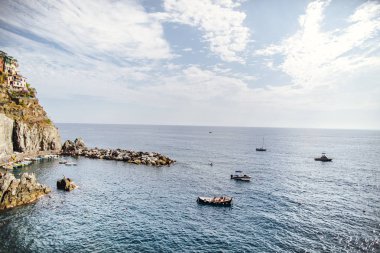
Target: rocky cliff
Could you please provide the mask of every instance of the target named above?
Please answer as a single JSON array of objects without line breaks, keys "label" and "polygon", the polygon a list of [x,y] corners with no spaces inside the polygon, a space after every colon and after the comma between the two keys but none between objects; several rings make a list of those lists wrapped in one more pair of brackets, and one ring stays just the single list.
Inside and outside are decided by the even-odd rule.
[{"label": "rocky cliff", "polygon": [[[47,153],[58,152],[61,148],[61,142],[58,130],[53,124],[40,104],[36,96],[36,90],[26,83],[25,78],[20,75],[17,69],[18,65],[16,60],[0,50],[0,59],[1,63],[0,70],[0,163],[4,162],[11,167],[6,166],[5,168],[12,168],[12,161],[22,160],[26,156],[32,156]],[[0,210],[30,203],[51,191],[48,187],[40,184],[36,181],[35,175],[26,173],[22,174],[20,179],[16,179],[12,173],[7,172],[3,175],[0,171]],[[2,64],[7,61],[7,64]]]},{"label": "rocky cliff", "polygon": [[6,154],[9,154],[13,152],[13,144],[12,139],[13,127],[14,121],[3,114],[0,114],[0,158]]},{"label": "rocky cliff", "polygon": [[[48,117],[45,111],[39,102],[36,96],[36,91],[28,85],[27,90],[17,91],[13,90],[6,82],[0,83],[0,160],[13,152],[34,153],[41,151],[59,151],[61,148],[61,142],[58,130]],[[1,79],[6,80],[6,78]]]},{"label": "rocky cliff", "polygon": [[15,121],[13,129],[12,139],[13,143],[13,150],[19,152],[25,152],[46,151],[51,150],[55,151],[59,151],[61,147],[60,141],[60,137],[57,129],[51,124],[46,124],[30,123],[19,121]]}]

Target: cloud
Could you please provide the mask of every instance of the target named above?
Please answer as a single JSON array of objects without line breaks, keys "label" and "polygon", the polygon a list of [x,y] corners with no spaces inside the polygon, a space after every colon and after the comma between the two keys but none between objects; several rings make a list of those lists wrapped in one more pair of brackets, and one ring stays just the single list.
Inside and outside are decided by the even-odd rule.
[{"label": "cloud", "polygon": [[198,28],[203,34],[203,39],[209,43],[210,50],[215,54],[220,56],[221,59],[228,62],[244,62],[244,60],[239,54],[245,50],[250,36],[249,29],[243,25],[243,23],[246,17],[245,13],[236,9],[239,7],[239,2],[234,2],[230,0],[194,0],[190,1],[182,0],[164,0],[164,8],[166,12],[160,17],[167,21],[189,25]]},{"label": "cloud", "polygon": [[[146,12],[143,6],[136,0],[117,1],[108,1],[104,0],[94,1],[85,0],[81,1],[67,0],[38,1],[4,0],[0,12],[0,21],[3,28],[44,44],[65,51],[74,55],[81,55],[98,59],[106,58],[119,64],[128,61],[139,60],[155,60],[170,59],[175,57],[171,51],[170,46],[164,37],[163,22],[171,22],[184,24],[196,27],[203,33],[203,39],[209,43],[210,50],[226,62],[245,62],[239,54],[243,54],[249,39],[249,29],[242,24],[246,16],[244,12],[237,10],[239,3],[228,0],[197,0],[193,1],[169,0],[164,1],[165,13]],[[186,47],[183,51],[190,51]]]},{"label": "cloud", "polygon": [[359,6],[347,20],[347,26],[333,31],[323,31],[323,23],[325,19],[324,12],[330,3],[330,1],[314,1],[307,6],[305,14],[299,17],[299,29],[296,33],[277,44],[272,44],[265,48],[256,51],[254,56],[272,57],[278,55],[283,56],[283,60],[277,65],[268,65],[269,68],[278,68],[290,76],[293,80],[293,84],[306,88],[311,88],[322,85],[335,85],[345,80],[347,83],[347,76],[361,69],[378,69],[380,65],[379,51],[380,47],[377,36],[380,30],[380,3],[373,1],[369,1]]},{"label": "cloud", "polygon": [[[379,127],[379,120],[360,122],[347,112],[356,111],[356,116],[364,115],[369,109],[378,114],[380,106],[378,100],[380,93],[376,78],[379,67],[379,46],[378,42],[379,20],[379,5],[375,2],[368,2],[360,6],[347,18],[345,26],[339,30],[323,31],[325,9],[329,6],[329,2],[316,1],[309,4],[304,15],[299,18],[299,30],[291,36],[255,52],[254,60],[266,66],[229,64],[229,62],[243,62],[250,32],[243,24],[246,15],[239,9],[239,2],[210,0],[196,1],[164,0],[164,12],[147,13],[137,1],[110,1],[82,2],[65,0],[59,1],[53,0],[48,2],[36,1],[2,1],[0,12],[0,45],[2,49],[19,59],[21,72],[38,91],[40,100],[58,121],[133,123],[157,123],[264,126],[301,126],[312,127],[316,123],[325,126],[338,126],[335,117],[345,111],[346,123],[359,127],[368,125]],[[166,21],[198,28],[207,42],[205,46],[224,61],[214,58],[199,62],[196,56],[199,46],[195,38],[173,47],[176,53],[183,53],[183,57],[175,57],[163,35]],[[344,89],[329,88],[327,97],[324,85],[345,83]],[[290,76],[292,81],[278,85],[284,75],[281,71]],[[311,116],[319,113],[322,117],[318,118]],[[277,82],[271,87],[272,79]],[[190,48],[196,51],[188,54]],[[323,121],[328,115],[330,121]],[[168,37],[177,35],[176,31]],[[264,80],[266,74],[271,77]]]},{"label": "cloud", "polygon": [[146,12],[142,6],[133,0],[119,1],[90,1],[86,0],[80,1],[69,0],[35,1],[8,0],[2,3],[0,11],[0,21],[12,30],[54,47],[62,49],[76,55],[84,55],[95,58],[107,57],[117,61],[121,61],[133,59],[167,59],[171,57],[170,47],[164,38],[162,25],[154,16]]},{"label": "cloud", "polygon": [[198,66],[191,66],[184,68],[177,74],[161,78],[159,85],[155,87],[155,89],[164,91],[166,95],[185,98],[189,100],[197,101],[202,100],[206,101],[210,99],[218,98],[224,101],[226,98],[225,94],[229,94],[228,99],[234,99],[237,94],[248,90],[248,89],[245,83],[239,79],[228,75],[215,73],[214,71],[202,69]]}]

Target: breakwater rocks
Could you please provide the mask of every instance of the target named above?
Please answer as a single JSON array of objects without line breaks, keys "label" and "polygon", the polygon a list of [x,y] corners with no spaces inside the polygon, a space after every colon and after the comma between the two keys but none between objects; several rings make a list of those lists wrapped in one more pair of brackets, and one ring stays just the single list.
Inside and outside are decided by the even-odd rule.
[{"label": "breakwater rocks", "polygon": [[20,205],[27,204],[33,202],[42,196],[47,194],[51,191],[49,187],[43,185],[38,183],[34,174],[30,174],[26,173],[22,174],[20,179],[16,179],[12,173],[0,174],[0,210],[12,208]]},{"label": "breakwater rocks", "polygon": [[69,140],[68,140],[63,144],[61,152],[62,155],[77,156],[82,156],[95,159],[100,159],[122,161],[130,163],[139,165],[158,166],[169,166],[175,162],[175,161],[161,154],[154,152],[139,152],[127,150],[119,149],[110,149],[88,148],[86,147],[84,142],[81,138],[77,138],[74,142]]}]

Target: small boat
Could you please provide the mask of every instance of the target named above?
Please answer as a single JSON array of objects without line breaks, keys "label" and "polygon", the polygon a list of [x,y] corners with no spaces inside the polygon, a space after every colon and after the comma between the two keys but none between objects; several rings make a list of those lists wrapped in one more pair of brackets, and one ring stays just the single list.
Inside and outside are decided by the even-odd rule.
[{"label": "small boat", "polygon": [[314,158],[315,161],[330,162],[332,161],[332,158],[328,158],[325,153],[322,153],[322,156],[317,158]]},{"label": "small boat", "polygon": [[249,176],[243,173],[243,171],[238,170],[233,174],[231,174],[230,178],[238,181],[249,181],[251,180],[251,176]]},{"label": "small boat", "polygon": [[13,163],[13,169],[15,169],[23,167],[24,166],[20,163]]},{"label": "small boat", "polygon": [[43,156],[43,159],[49,159],[47,160],[56,159],[60,156],[56,155],[51,154]]},{"label": "small boat", "polygon": [[31,161],[42,161],[43,158],[39,156],[31,159],[33,160]]},{"label": "small boat", "polygon": [[6,165],[2,167],[4,168],[2,169],[8,170],[12,170],[13,169],[13,165]]},{"label": "small boat", "polygon": [[19,163],[23,166],[21,167],[26,166],[27,166],[31,164],[33,162],[31,161],[23,161]]},{"label": "small boat", "polygon": [[264,136],[263,139],[262,146],[258,148],[256,148],[256,151],[266,151],[266,148],[264,148]]},{"label": "small boat", "polygon": [[77,166],[77,164],[72,162],[66,162],[65,165],[68,166]]},{"label": "small boat", "polygon": [[220,197],[198,197],[197,201],[199,205],[200,204],[210,205],[221,206],[231,206],[232,202],[232,197],[222,196]]},{"label": "small boat", "polygon": [[59,161],[59,164],[67,164],[67,161]]},{"label": "small boat", "polygon": [[9,162],[9,163],[2,164],[0,167],[1,168],[7,170],[12,170],[13,168],[13,163]]}]

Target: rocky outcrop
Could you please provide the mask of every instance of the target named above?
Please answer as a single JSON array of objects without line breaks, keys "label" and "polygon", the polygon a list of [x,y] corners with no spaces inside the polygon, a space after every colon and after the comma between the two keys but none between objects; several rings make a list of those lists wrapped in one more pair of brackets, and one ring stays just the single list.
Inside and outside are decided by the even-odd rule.
[{"label": "rocky outcrop", "polygon": [[3,114],[0,114],[0,157],[9,154],[13,153],[13,145],[12,141],[13,125],[14,124],[13,120]]},{"label": "rocky outcrop", "polygon": [[77,187],[71,179],[69,178],[64,177],[63,179],[57,181],[57,189],[67,191],[71,191],[77,188]]},{"label": "rocky outcrop", "polygon": [[30,174],[26,173],[22,174],[21,179],[16,179],[14,175],[10,173],[0,174],[0,210],[5,209],[12,208],[20,205],[27,204],[33,202],[42,196],[47,194],[51,191],[49,187],[42,185],[37,182],[34,174]]},{"label": "rocky outcrop", "polygon": [[84,142],[82,138],[76,138],[74,142],[70,140],[65,141],[65,142],[62,147],[62,152],[68,154],[80,152],[80,150],[82,150],[86,149],[85,143]]},{"label": "rocky outcrop", "polygon": [[13,138],[12,136],[13,143],[13,147],[14,151],[21,152],[26,152],[49,151],[47,150],[55,151],[59,151],[61,148],[61,142],[59,134],[58,129],[51,124],[25,123],[16,121],[13,128]]},{"label": "rocky outcrop", "polygon": [[41,151],[60,151],[61,147],[61,142],[58,130],[53,124],[41,123],[30,123],[19,121],[0,113],[0,160],[4,157],[13,153],[13,152],[34,153]]},{"label": "rocky outcrop", "polygon": [[10,73],[0,72],[0,161],[2,160],[1,153],[6,161],[8,155],[13,152],[34,153],[41,151],[59,151],[61,147],[59,134],[57,129],[49,118],[46,112],[40,103],[36,95],[36,91],[30,84],[26,84],[24,88],[20,89],[14,87],[7,83]]},{"label": "rocky outcrop", "polygon": [[68,140],[63,144],[61,153],[62,155],[77,156],[82,156],[90,158],[97,159],[113,160],[122,161],[139,165],[158,166],[169,166],[175,162],[175,161],[164,155],[154,152],[139,152],[127,150],[119,149],[105,149],[91,148],[87,148],[81,138],[77,138],[74,142],[69,140]]}]

